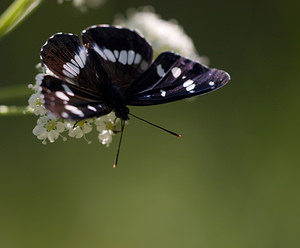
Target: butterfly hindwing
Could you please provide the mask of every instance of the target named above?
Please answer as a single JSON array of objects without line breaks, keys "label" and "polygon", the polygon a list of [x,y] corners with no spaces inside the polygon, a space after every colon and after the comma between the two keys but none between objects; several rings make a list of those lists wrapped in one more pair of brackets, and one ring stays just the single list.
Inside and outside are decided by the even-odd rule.
[{"label": "butterfly hindwing", "polygon": [[221,70],[209,68],[172,52],[166,52],[159,55],[148,70],[134,82],[131,85],[125,93],[128,105],[152,105],[170,102],[198,95],[201,95],[217,89],[226,84],[230,79],[229,74]]},{"label": "butterfly hindwing", "polygon": [[123,91],[139,76],[146,71],[152,62],[153,51],[151,46],[141,35],[130,29],[115,26],[101,25],[93,26],[88,28],[82,32],[82,39],[84,44],[91,49],[93,49],[98,55],[102,65],[107,73],[110,82],[119,87]]},{"label": "butterfly hindwing", "polygon": [[110,106],[101,101],[101,99],[91,91],[83,89],[77,86],[55,77],[49,75],[45,75],[42,80],[40,87],[40,90],[43,101],[43,103],[47,110],[48,110],[56,116],[60,118],[67,119],[74,119],[76,120],[94,117],[98,117],[102,115],[108,114],[112,110]]},{"label": "butterfly hindwing", "polygon": [[71,34],[57,33],[48,39],[48,40],[41,49],[41,59],[46,66],[56,75],[60,78],[67,81],[72,84],[98,92],[101,96],[101,85],[103,82],[107,82],[107,76],[101,65],[97,56],[94,51],[89,52],[82,44],[77,35]]}]

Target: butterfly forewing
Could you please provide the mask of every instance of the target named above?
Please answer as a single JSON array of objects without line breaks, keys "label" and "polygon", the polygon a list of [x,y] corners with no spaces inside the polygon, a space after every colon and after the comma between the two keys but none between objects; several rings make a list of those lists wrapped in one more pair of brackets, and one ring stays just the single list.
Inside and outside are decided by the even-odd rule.
[{"label": "butterfly forewing", "polygon": [[216,69],[211,69],[196,62],[190,60],[177,54],[170,52],[165,52],[160,55],[146,72],[132,84],[126,92],[127,105],[151,105],[165,103],[190,97],[204,94],[217,89],[226,84],[230,79],[229,74],[223,71]]},{"label": "butterfly forewing", "polygon": [[50,37],[41,50],[41,58],[43,62],[54,74],[62,79],[67,81],[80,87],[95,91],[101,96],[101,84],[107,81],[107,76],[100,63],[99,60],[94,51],[88,53],[84,46],[82,44],[77,35],[60,33],[58,33]]},{"label": "butterfly forewing", "polygon": [[125,28],[115,27],[104,25],[100,25],[98,26],[93,26],[83,31],[82,34],[83,43],[91,49],[94,49],[98,55],[101,63],[108,75],[110,82],[119,87],[123,91],[138,77],[148,69],[152,62],[153,51],[151,46],[143,37],[132,30]]},{"label": "butterfly forewing", "polygon": [[99,116],[109,113],[113,109],[102,101],[94,92],[84,89],[60,79],[52,76],[47,75],[43,77],[40,87],[42,97],[44,106],[52,113],[59,118],[68,119],[82,119]]}]

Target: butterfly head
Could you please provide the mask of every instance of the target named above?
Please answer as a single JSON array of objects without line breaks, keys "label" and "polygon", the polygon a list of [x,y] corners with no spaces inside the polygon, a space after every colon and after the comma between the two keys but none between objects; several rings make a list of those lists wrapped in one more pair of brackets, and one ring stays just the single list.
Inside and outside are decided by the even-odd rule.
[{"label": "butterfly head", "polygon": [[129,114],[129,110],[128,107],[124,106],[117,108],[114,110],[116,117],[117,117],[123,120],[127,120],[129,119],[128,114]]}]

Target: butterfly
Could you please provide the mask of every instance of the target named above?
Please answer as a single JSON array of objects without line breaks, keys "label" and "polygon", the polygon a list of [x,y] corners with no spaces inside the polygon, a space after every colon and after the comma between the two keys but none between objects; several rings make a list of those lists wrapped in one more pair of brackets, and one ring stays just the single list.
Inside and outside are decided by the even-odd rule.
[{"label": "butterfly", "polygon": [[82,31],[82,42],[76,34],[58,33],[50,37],[42,47],[40,55],[42,62],[54,75],[44,75],[40,85],[40,90],[43,103],[46,109],[59,118],[65,119],[82,120],[88,118],[99,117],[114,111],[117,118],[121,119],[121,141],[125,122],[129,119],[129,115],[137,117],[130,113],[128,106],[145,106],[166,103],[208,93],[225,85],[230,79],[229,74],[224,71],[210,68],[197,62],[170,51],[161,53],[153,62],[153,50],[151,44],[141,35],[134,30],[117,26],[103,25],[94,25]]}]

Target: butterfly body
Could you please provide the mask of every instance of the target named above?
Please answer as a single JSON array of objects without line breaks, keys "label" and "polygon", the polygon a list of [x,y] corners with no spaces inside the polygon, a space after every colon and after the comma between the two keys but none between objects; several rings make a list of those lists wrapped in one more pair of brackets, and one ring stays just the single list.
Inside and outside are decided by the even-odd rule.
[{"label": "butterfly body", "polygon": [[117,117],[123,120],[128,120],[129,108],[126,106],[145,106],[166,103],[211,92],[225,85],[230,79],[229,74],[221,70],[209,68],[196,62],[172,52],[163,52],[152,62],[153,53],[151,45],[138,33],[130,29],[105,25],[100,25],[88,28],[82,32],[82,43],[77,35],[71,34],[58,33],[49,38],[41,50],[41,59],[45,65],[54,75],[45,75],[42,81],[40,89],[44,105],[48,110],[59,118],[80,120],[87,118],[98,117],[114,111]]},{"label": "butterfly body", "polygon": [[116,86],[112,84],[109,84],[107,88],[104,91],[104,95],[103,99],[106,103],[110,105],[115,113],[116,117],[117,117],[123,120],[127,120],[129,119],[128,115],[129,111],[129,109],[126,104],[126,100],[125,96],[121,90]]}]

